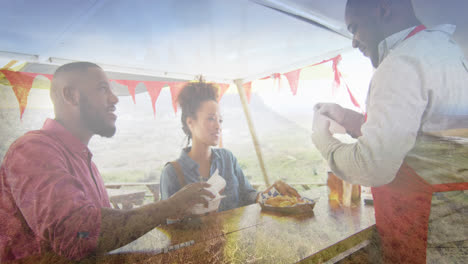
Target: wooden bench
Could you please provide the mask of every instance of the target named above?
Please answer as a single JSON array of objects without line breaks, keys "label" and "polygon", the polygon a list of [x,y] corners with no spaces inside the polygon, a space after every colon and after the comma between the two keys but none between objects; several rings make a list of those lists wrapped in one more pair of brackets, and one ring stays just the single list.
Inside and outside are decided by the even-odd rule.
[{"label": "wooden bench", "polygon": [[114,183],[106,183],[105,186],[108,189],[119,189],[122,187],[131,187],[142,186],[146,186],[152,194],[153,196],[153,200],[158,202],[159,198],[160,190],[159,186],[160,186],[159,182],[116,182]]},{"label": "wooden bench", "polygon": [[124,209],[126,210],[131,209],[136,205],[142,205],[144,201],[145,195],[145,191],[141,191],[121,190],[120,190],[111,189],[107,190],[109,198],[110,201],[114,208],[119,209]]}]

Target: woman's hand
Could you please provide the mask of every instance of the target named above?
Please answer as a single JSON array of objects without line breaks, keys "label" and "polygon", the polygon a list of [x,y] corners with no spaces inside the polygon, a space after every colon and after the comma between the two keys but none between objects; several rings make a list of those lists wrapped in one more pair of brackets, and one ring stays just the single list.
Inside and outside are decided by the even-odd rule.
[{"label": "woman's hand", "polygon": [[184,217],[190,215],[189,210],[196,204],[204,204],[205,207],[208,207],[208,202],[204,196],[211,198],[211,199],[215,197],[211,192],[205,189],[210,187],[211,185],[202,181],[197,183],[193,183],[185,186],[180,190],[171,196],[168,200],[174,210],[173,215],[177,218]]},{"label": "woman's hand", "polygon": [[268,192],[270,189],[274,187],[280,194],[287,196],[291,196],[299,198],[301,197],[297,191],[292,187],[286,183],[280,180],[278,180],[271,186],[264,191],[264,193]]}]

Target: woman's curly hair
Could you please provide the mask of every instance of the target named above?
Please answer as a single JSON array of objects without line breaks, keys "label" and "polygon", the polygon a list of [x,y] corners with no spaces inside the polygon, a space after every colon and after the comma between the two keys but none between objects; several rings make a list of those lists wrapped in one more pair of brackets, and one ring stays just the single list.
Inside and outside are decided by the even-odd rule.
[{"label": "woman's curly hair", "polygon": [[181,119],[182,124],[182,128],[184,132],[187,136],[187,145],[189,145],[192,135],[190,130],[187,124],[187,118],[190,117],[194,119],[197,118],[196,114],[202,103],[206,101],[212,100],[217,101],[218,97],[218,89],[213,83],[209,83],[205,82],[201,76],[197,82],[191,82],[184,86],[178,96],[177,100],[182,110]]}]

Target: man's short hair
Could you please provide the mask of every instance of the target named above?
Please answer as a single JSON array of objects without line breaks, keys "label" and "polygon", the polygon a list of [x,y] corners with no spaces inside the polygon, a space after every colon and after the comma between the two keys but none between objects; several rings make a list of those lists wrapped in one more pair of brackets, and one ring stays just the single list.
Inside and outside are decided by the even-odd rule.
[{"label": "man's short hair", "polygon": [[59,76],[65,73],[74,72],[84,73],[90,68],[97,68],[102,69],[101,67],[94,63],[88,62],[71,62],[73,63],[68,63],[58,67],[54,74],[50,91],[50,97],[55,107],[55,111],[59,106],[60,103],[61,105],[62,100],[59,94],[60,94],[60,90],[56,83]]},{"label": "man's short hair", "polygon": [[77,72],[75,71],[83,72],[87,70],[89,68],[93,68],[93,67],[101,69],[101,67],[94,63],[90,62],[74,62],[66,64],[65,64],[57,68],[57,69],[54,74],[54,78],[61,74],[61,73],[70,72]]}]

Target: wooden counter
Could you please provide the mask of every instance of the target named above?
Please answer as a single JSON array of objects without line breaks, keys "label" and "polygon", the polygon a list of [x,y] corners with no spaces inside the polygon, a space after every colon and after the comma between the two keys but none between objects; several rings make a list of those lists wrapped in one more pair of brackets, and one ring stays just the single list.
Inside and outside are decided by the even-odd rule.
[{"label": "wooden counter", "polygon": [[[204,216],[192,219],[187,222],[161,226],[149,232],[135,241],[105,256],[89,261],[101,263],[134,263],[138,262],[149,263],[294,263],[302,261],[306,263],[318,263],[328,260],[368,239],[374,231],[375,220],[373,207],[362,203],[352,208],[342,208],[328,201],[326,194],[326,187],[321,187],[302,193],[306,197],[315,198],[320,196],[313,213],[291,216],[262,212],[259,205],[255,204],[224,212]],[[194,244],[165,253],[165,248],[194,240]]]}]

